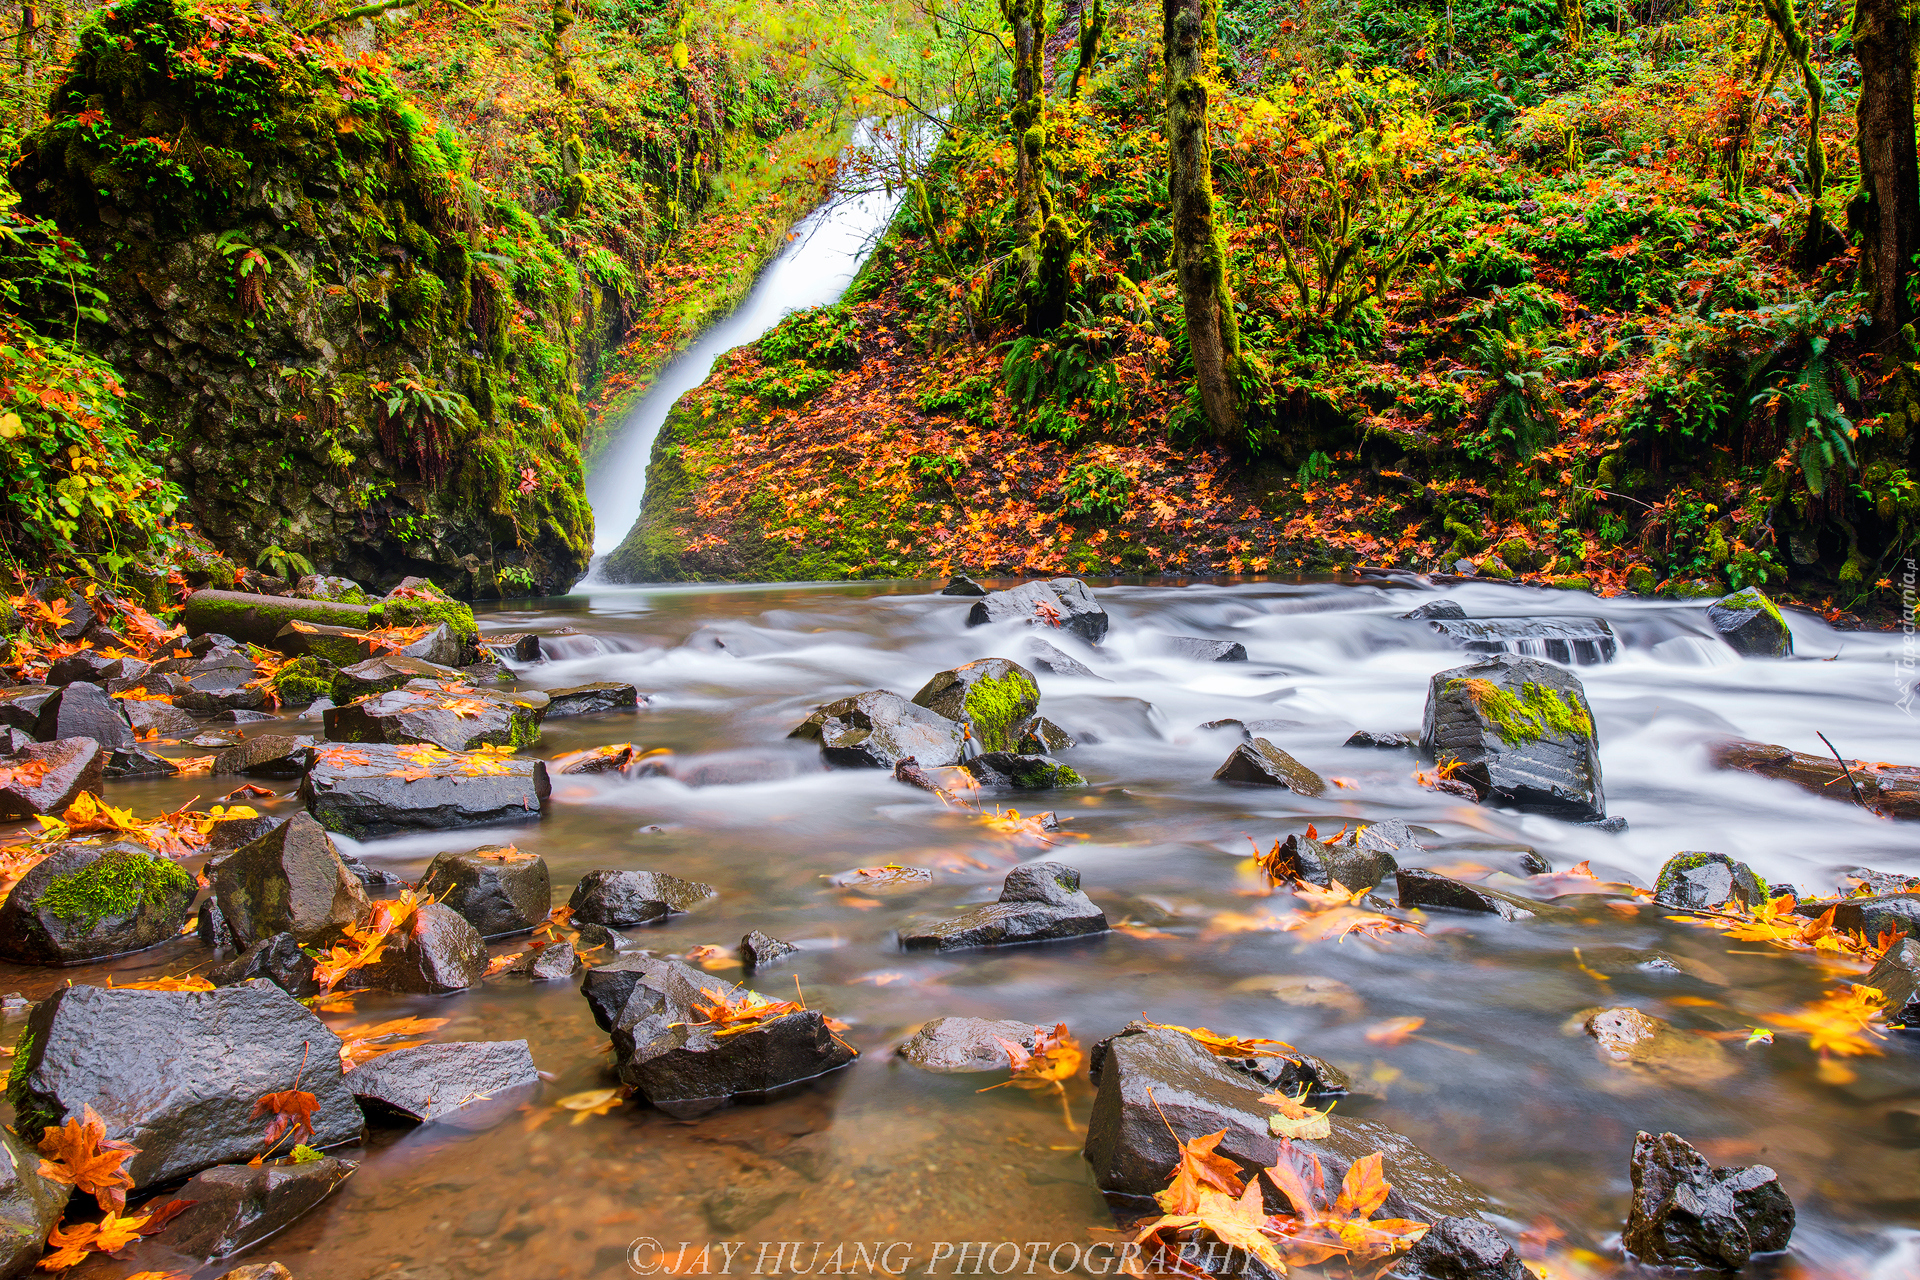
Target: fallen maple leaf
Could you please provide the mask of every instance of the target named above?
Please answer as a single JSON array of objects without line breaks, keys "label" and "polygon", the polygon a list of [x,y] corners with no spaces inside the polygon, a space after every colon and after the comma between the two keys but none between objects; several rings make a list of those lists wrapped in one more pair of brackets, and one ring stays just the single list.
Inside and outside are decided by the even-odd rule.
[{"label": "fallen maple leaf", "polygon": [[[1367,1221],[1384,1203],[1391,1189],[1382,1172],[1382,1154],[1375,1152],[1359,1158],[1347,1170],[1338,1199],[1329,1207],[1324,1204],[1324,1175],[1318,1156],[1307,1156],[1303,1163],[1294,1151],[1290,1140],[1281,1139],[1281,1161],[1264,1172],[1293,1206],[1293,1215],[1276,1215],[1268,1224],[1288,1264],[1315,1265],[1340,1254],[1351,1262],[1363,1262],[1390,1257],[1410,1248],[1428,1232],[1430,1225],[1399,1219]],[[1301,1163],[1311,1168],[1311,1179],[1302,1174]]]},{"label": "fallen maple leaf", "polygon": [[582,1123],[590,1117],[607,1114],[621,1104],[625,1096],[624,1088],[617,1087],[581,1092],[559,1099],[556,1105],[560,1108],[577,1112],[571,1123],[577,1125]]},{"label": "fallen maple leaf", "polygon": [[1381,1022],[1365,1032],[1365,1039],[1372,1043],[1391,1046],[1403,1043],[1424,1025],[1425,1017],[1400,1017]]},{"label": "fallen maple leaf", "polygon": [[1069,1132],[1077,1131],[1070,1112],[1063,1082],[1077,1073],[1085,1057],[1078,1043],[1070,1034],[1065,1023],[1061,1021],[1050,1033],[1040,1026],[1034,1029],[1035,1047],[1030,1053],[1022,1044],[996,1037],[997,1041],[1008,1054],[1012,1073],[1010,1079],[976,1091],[981,1092],[1009,1086],[1032,1090],[1051,1090],[1058,1093]]},{"label": "fallen maple leaf", "polygon": [[1216,1056],[1232,1059],[1240,1059],[1278,1056],[1295,1052],[1292,1045],[1274,1039],[1231,1037],[1212,1032],[1205,1028],[1190,1028],[1173,1024],[1158,1024],[1145,1019],[1143,1014],[1142,1024],[1158,1029],[1176,1030],[1190,1037]]},{"label": "fallen maple leaf", "polygon": [[1312,1140],[1327,1139],[1331,1133],[1330,1111],[1319,1111],[1306,1107],[1301,1100],[1279,1092],[1271,1092],[1261,1097],[1260,1101],[1276,1108],[1277,1113],[1269,1118],[1269,1127],[1274,1136],[1293,1139]]},{"label": "fallen maple leaf", "polygon": [[42,1258],[37,1265],[41,1269],[52,1271],[69,1269],[83,1261],[89,1252],[115,1253],[139,1239],[149,1219],[147,1215],[124,1218],[110,1208],[99,1223],[82,1223],[66,1229],[58,1225],[51,1229],[46,1241],[55,1251]]},{"label": "fallen maple leaf", "polygon": [[448,1018],[425,1019],[411,1016],[339,1029],[335,1032],[341,1040],[340,1054],[345,1070],[383,1054],[407,1047],[448,1023]]},{"label": "fallen maple leaf", "polygon": [[314,1094],[295,1088],[263,1095],[254,1105],[251,1118],[271,1117],[264,1134],[269,1153],[286,1134],[314,1136],[312,1117],[319,1104]]},{"label": "fallen maple leaf", "polygon": [[47,1126],[37,1147],[43,1156],[38,1172],[44,1177],[94,1196],[102,1210],[124,1210],[127,1191],[133,1188],[131,1176],[120,1167],[139,1150],[125,1142],[106,1139],[104,1122],[88,1104],[79,1121],[69,1117],[62,1127]]}]

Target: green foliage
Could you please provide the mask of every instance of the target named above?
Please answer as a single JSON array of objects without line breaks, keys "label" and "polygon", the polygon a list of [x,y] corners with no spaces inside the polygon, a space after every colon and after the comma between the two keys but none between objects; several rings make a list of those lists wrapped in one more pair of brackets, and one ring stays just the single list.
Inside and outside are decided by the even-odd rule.
[{"label": "green foliage", "polygon": [[990,379],[975,376],[950,386],[942,386],[920,392],[916,398],[916,406],[924,413],[931,415],[955,415],[977,427],[986,428],[994,425],[994,410],[997,388]]},{"label": "green foliage", "polygon": [[1552,380],[1574,367],[1574,357],[1567,348],[1539,339],[1534,335],[1489,328],[1475,331],[1471,356],[1493,383],[1493,398],[1483,430],[1465,437],[1464,448],[1470,457],[1485,461],[1504,451],[1520,464],[1528,463],[1555,438],[1553,414],[1557,404]]},{"label": "green foliage", "polygon": [[1114,467],[1090,462],[1081,462],[1070,468],[1062,484],[1065,511],[1074,516],[1097,515],[1117,519],[1129,505],[1134,489],[1133,481],[1126,473]]},{"label": "green foliage", "polygon": [[843,370],[856,366],[861,358],[857,322],[848,306],[843,304],[800,310],[789,315],[759,340],[759,349],[763,360],[772,363],[800,362],[818,369]]},{"label": "green foliage", "polygon": [[1065,329],[1049,337],[1022,336],[1011,342],[1001,370],[1008,397],[1023,414],[1021,426],[1030,435],[1072,443],[1089,432],[1119,425],[1126,417],[1130,401],[1116,366],[1099,358],[1095,343]]},{"label": "green foliage", "polygon": [[1774,385],[1753,395],[1749,403],[1775,409],[1783,422],[1787,449],[1799,462],[1809,493],[1824,493],[1829,472],[1851,470],[1855,465],[1853,443],[1864,434],[1845,414],[1836,396],[1840,390],[1857,402],[1861,394],[1859,383],[1850,369],[1832,360],[1829,351],[1831,339],[1818,331],[1819,312],[1810,301],[1796,306],[1764,309],[1756,315],[1756,322],[1784,335],[1769,356],[1769,362],[1784,349],[1804,344],[1804,356],[1798,368],[1774,379]]},{"label": "green foliage", "polygon": [[315,572],[313,562],[305,556],[285,549],[275,544],[269,544],[261,550],[256,561],[257,566],[267,570],[275,576],[291,581]]}]

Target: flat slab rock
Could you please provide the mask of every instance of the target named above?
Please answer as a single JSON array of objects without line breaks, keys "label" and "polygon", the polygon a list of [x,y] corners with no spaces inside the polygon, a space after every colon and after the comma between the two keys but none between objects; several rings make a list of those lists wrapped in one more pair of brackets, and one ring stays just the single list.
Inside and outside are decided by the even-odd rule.
[{"label": "flat slab rock", "polygon": [[678,963],[635,954],[590,971],[584,991],[601,1025],[612,1033],[620,1078],[655,1106],[676,1118],[693,1119],[736,1100],[758,1097],[843,1067],[853,1061],[856,1052],[834,1036],[820,1011],[796,1012],[773,1018],[748,1031],[718,1037],[692,1007],[705,989],[735,999],[739,989],[709,973]]},{"label": "flat slab rock", "polygon": [[28,744],[15,753],[0,758],[0,819],[60,814],[84,791],[100,792],[106,771],[107,751],[94,739],[82,737]]},{"label": "flat slab rock", "polygon": [[790,738],[817,742],[827,764],[844,767],[893,769],[901,760],[911,758],[927,769],[955,764],[961,760],[964,740],[961,725],[890,691],[868,691],[822,705],[789,734]]},{"label": "flat slab rock", "polygon": [[215,776],[246,776],[288,779],[303,776],[310,758],[310,749],[321,741],[310,735],[260,734],[215,754],[212,771]]},{"label": "flat slab rock", "polygon": [[1483,803],[1494,803],[1576,822],[1598,821],[1606,816],[1597,738],[1583,686],[1567,669],[1529,657],[1502,656],[1435,674],[1430,680],[1421,745],[1427,756],[1454,766],[1448,778],[1471,787]]},{"label": "flat slab rock", "polygon": [[1738,770],[1789,783],[1811,793],[1848,804],[1855,804],[1847,774],[1849,770],[1867,808],[1884,817],[1908,820],[1920,819],[1920,767],[1849,760],[1845,770],[1832,757],[1798,752],[1784,746],[1727,739],[1709,747],[1709,759],[1718,768]]},{"label": "flat slab rock", "polygon": [[493,1042],[456,1042],[424,1044],[379,1055],[346,1073],[346,1083],[364,1107],[430,1122],[481,1102],[498,1102],[514,1090],[538,1087],[540,1080],[525,1040]]},{"label": "flat slab rock", "polygon": [[252,1111],[259,1097],[298,1086],[317,1097],[311,1146],[325,1147],[357,1139],[363,1127],[359,1109],[341,1077],[338,1038],[307,1008],[273,983],[259,979],[209,992],[174,992],[75,986],[58,988],[31,1012],[7,1089],[21,1126],[31,1132],[79,1116],[89,1105],[101,1116],[109,1139],[128,1142],[140,1150],[125,1166],[138,1189],[183,1177],[214,1165],[246,1161],[260,1153],[261,1124]]},{"label": "flat slab rock", "polygon": [[551,787],[543,760],[471,756],[458,753],[429,754],[420,748],[375,744],[316,747],[310,769],[299,790],[308,811],[327,829],[359,838],[416,830],[432,831],[536,820],[542,813]]},{"label": "flat slab rock", "polygon": [[1534,920],[1558,922],[1573,918],[1575,913],[1565,908],[1451,878],[1419,868],[1402,868],[1396,874],[1399,904],[1404,908],[1418,907],[1496,916],[1507,921]]},{"label": "flat slab rock", "polygon": [[185,1257],[209,1260],[227,1257],[260,1242],[295,1222],[331,1194],[358,1166],[357,1162],[327,1156],[298,1164],[291,1161],[253,1166],[243,1164],[223,1165],[199,1173],[171,1197],[194,1202],[167,1227],[164,1242],[170,1250]]},{"label": "flat slab rock", "polygon": [[545,718],[551,719],[636,709],[640,701],[636,686],[626,683],[604,681],[545,690],[549,703]]},{"label": "flat slab rock", "polygon": [[548,695],[538,691],[514,692],[483,688],[457,681],[422,679],[324,711],[323,721],[328,739],[338,742],[395,743],[431,743],[453,752],[468,752],[484,746],[524,748],[538,741],[539,727],[548,707]]},{"label": "flat slab rock", "polygon": [[1059,940],[1107,932],[1109,926],[1103,911],[1080,890],[1080,874],[1075,868],[1056,862],[1040,862],[1017,867],[1007,875],[998,900],[950,918],[919,917],[900,927],[899,944],[906,950],[953,950]]},{"label": "flat slab rock", "polygon": [[1010,1056],[1001,1041],[1009,1041],[1030,1052],[1036,1046],[1036,1027],[1016,1021],[944,1016],[929,1021],[898,1047],[897,1055],[919,1069],[938,1074],[986,1073],[1010,1068]]}]

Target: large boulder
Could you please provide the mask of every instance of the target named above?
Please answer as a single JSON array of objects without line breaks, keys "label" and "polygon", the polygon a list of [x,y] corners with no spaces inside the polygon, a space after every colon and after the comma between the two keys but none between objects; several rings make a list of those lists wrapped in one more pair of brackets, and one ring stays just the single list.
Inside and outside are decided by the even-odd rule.
[{"label": "large boulder", "polygon": [[1422,734],[1422,750],[1450,769],[1449,777],[1471,786],[1482,802],[1493,802],[1578,822],[1606,817],[1596,730],[1581,682],[1564,668],[1528,657],[1502,656],[1435,674],[1431,679]]},{"label": "large boulder", "polygon": [[[1151,1197],[1167,1186],[1180,1158],[1177,1144],[1224,1130],[1215,1152],[1236,1164],[1247,1181],[1259,1178],[1270,1211],[1292,1211],[1281,1195],[1259,1173],[1287,1158],[1268,1124],[1276,1109],[1260,1100],[1272,1087],[1235,1065],[1218,1058],[1181,1031],[1131,1027],[1111,1040],[1100,1058],[1096,1094],[1084,1148],[1097,1185],[1113,1201],[1139,1213],[1152,1209]],[[1473,1187],[1401,1135],[1376,1122],[1334,1113],[1327,1139],[1290,1139],[1292,1157],[1303,1169],[1309,1158],[1318,1159],[1327,1188],[1336,1188],[1354,1162],[1377,1151],[1391,1190],[1377,1217],[1413,1219],[1439,1230],[1456,1218],[1479,1223],[1489,1204]],[[1435,1278],[1525,1276],[1511,1248],[1485,1260],[1485,1236],[1466,1230],[1475,1247],[1457,1256],[1431,1254],[1421,1275]],[[1467,1270],[1489,1260],[1505,1270]]]},{"label": "large boulder", "polygon": [[1472,619],[1436,616],[1427,619],[1430,628],[1460,649],[1475,654],[1513,653],[1542,658],[1565,665],[1584,665],[1611,662],[1618,654],[1618,643],[1612,628],[1604,619],[1575,617],[1555,618],[1498,618]]},{"label": "large boulder", "polygon": [[41,1157],[32,1144],[5,1127],[0,1129],[0,1280],[14,1280],[29,1273],[35,1260],[41,1257],[48,1232],[61,1221],[73,1188],[40,1175]]},{"label": "large boulder", "polygon": [[1095,602],[1092,591],[1079,579],[1064,577],[1030,582],[1008,590],[991,592],[976,600],[969,610],[967,621],[969,627],[1012,621],[1063,629],[1094,645],[1099,644],[1109,629],[1109,617]]},{"label": "large boulder", "polygon": [[307,809],[327,830],[361,838],[404,831],[433,831],[535,820],[540,817],[551,789],[544,761],[446,753],[435,747],[361,744],[318,747],[300,790]]},{"label": "large boulder", "polygon": [[1777,606],[1755,586],[1724,596],[1706,608],[1707,621],[1728,645],[1744,656],[1784,658],[1793,655],[1793,637]]},{"label": "large boulder", "polygon": [[1062,863],[1041,862],[1017,867],[1005,878],[999,900],[949,918],[920,917],[900,927],[899,944],[907,950],[952,950],[1057,940],[1107,932],[1107,917],[1081,890],[1079,871]]},{"label": "large boulder", "polygon": [[903,759],[913,758],[925,768],[953,765],[961,760],[965,743],[961,725],[890,691],[871,691],[843,698],[818,708],[787,736],[817,742],[827,763],[838,766],[891,769]]},{"label": "large boulder", "polygon": [[57,687],[41,684],[0,688],[0,724],[35,734],[42,708],[60,692]]},{"label": "large boulder", "polygon": [[359,1110],[342,1079],[338,1037],[294,998],[270,982],[257,980],[208,992],[159,991],[75,986],[58,988],[32,1011],[19,1045],[6,1092],[22,1131],[35,1133],[93,1108],[105,1124],[107,1138],[132,1144],[138,1151],[125,1166],[137,1189],[184,1177],[216,1164],[246,1161],[262,1152],[262,1122],[253,1110],[261,1096],[298,1087],[316,1097],[311,1145],[323,1147],[355,1140],[363,1128]]},{"label": "large boulder", "polygon": [[319,1204],[358,1167],[356,1162],[327,1156],[299,1163],[288,1159],[261,1165],[223,1165],[200,1172],[172,1197],[192,1204],[167,1226],[165,1240],[168,1250],[183,1256],[207,1261],[230,1256],[279,1232]]},{"label": "large boulder", "polygon": [[102,845],[64,843],[57,845],[14,886],[0,909],[0,956],[21,964],[52,966],[77,964],[160,945],[178,935],[187,919],[196,890],[193,877],[170,859],[155,856],[138,843],[123,841]]},{"label": "large boulder", "polygon": [[0,819],[60,814],[84,791],[99,792],[106,772],[108,754],[94,739],[81,737],[26,745],[17,752],[0,758]]},{"label": "large boulder", "polygon": [[547,710],[547,695],[538,691],[485,690],[461,682],[420,679],[410,681],[400,688],[368,696],[350,704],[327,709],[322,717],[328,739],[340,742],[399,743],[432,743],[449,751],[470,752],[483,745],[522,748],[538,742],[540,723]]},{"label": "large boulder", "polygon": [[1642,1131],[1636,1137],[1631,1163],[1632,1198],[1621,1246],[1641,1263],[1659,1267],[1727,1272],[1741,1271],[1754,1255],[1786,1249],[1795,1225],[1795,1208],[1771,1168],[1761,1165],[1716,1169],[1686,1141],[1673,1133],[1652,1134]]},{"label": "large boulder", "polygon": [[370,624],[368,608],[364,605],[216,590],[201,590],[190,595],[185,603],[181,619],[191,636],[218,634],[263,647],[273,648],[280,633],[293,620],[365,631]]},{"label": "large boulder", "polygon": [[719,893],[714,887],[663,873],[635,870],[597,870],[586,873],[575,886],[569,901],[575,922],[620,928],[662,920],[671,914],[688,912]]},{"label": "large boulder", "polygon": [[986,658],[935,674],[914,696],[911,702],[966,727],[978,752],[1016,752],[1024,727],[1035,715],[1040,697],[1037,679],[1021,665],[1002,658]]},{"label": "large boulder", "polygon": [[486,939],[530,931],[546,920],[552,907],[550,873],[543,857],[509,846],[488,845],[465,853],[444,852],[434,857],[420,883],[419,890],[459,913]]},{"label": "large boulder", "polygon": [[1320,776],[1264,737],[1256,737],[1238,745],[1214,774],[1213,780],[1249,785],[1282,787],[1307,796],[1320,796],[1327,786]]},{"label": "large boulder", "polygon": [[549,700],[546,718],[551,719],[637,709],[639,696],[635,685],[622,682],[602,681],[545,690]]},{"label": "large boulder", "polygon": [[356,972],[356,980],[376,989],[413,994],[447,994],[473,987],[484,977],[490,957],[484,941],[472,925],[449,907],[433,903],[418,908],[400,928],[388,936],[381,958]]},{"label": "large boulder", "polygon": [[503,1102],[511,1091],[537,1088],[541,1081],[524,1039],[499,1042],[449,1042],[418,1045],[379,1055],[347,1072],[346,1082],[369,1115],[396,1114],[424,1122],[437,1120],[478,1102]]},{"label": "large boulder", "polygon": [[74,738],[90,738],[108,752],[132,750],[136,745],[134,733],[119,701],[113,699],[98,685],[81,683],[61,687],[41,703],[33,730],[35,737],[43,742]]},{"label": "large boulder", "polygon": [[244,948],[285,931],[302,943],[329,942],[369,911],[370,901],[361,880],[346,867],[325,829],[308,814],[296,813],[287,821],[221,859],[212,876],[214,895],[237,945]]},{"label": "large boulder", "polygon": [[896,1054],[918,1068],[936,1074],[982,1073],[1008,1069],[1011,1063],[1005,1041],[1030,1052],[1036,1048],[1036,1028],[1030,1024],[1014,1021],[959,1017],[940,1017],[927,1022],[899,1046]]},{"label": "large boulder", "polygon": [[848,1065],[856,1052],[835,1036],[821,1011],[799,1010],[771,1017],[745,1031],[741,1022],[721,1027],[697,1005],[710,1009],[724,1001],[738,1007],[748,993],[724,980],[681,963],[636,954],[595,969],[588,976],[601,979],[588,993],[597,1018],[612,1034],[620,1079],[674,1118],[692,1119],[738,1099],[755,1098]]},{"label": "large boulder", "polygon": [[1745,863],[1717,852],[1683,852],[1675,855],[1664,864],[1656,880],[1655,899],[1662,906],[1684,910],[1722,910],[1756,906],[1768,901],[1767,885]]}]

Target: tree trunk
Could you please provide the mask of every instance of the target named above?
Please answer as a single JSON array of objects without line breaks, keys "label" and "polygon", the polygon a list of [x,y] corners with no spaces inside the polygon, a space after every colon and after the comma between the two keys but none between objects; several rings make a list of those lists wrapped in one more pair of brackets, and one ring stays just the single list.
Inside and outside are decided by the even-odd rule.
[{"label": "tree trunk", "polygon": [[1807,225],[1796,255],[1803,267],[1811,270],[1824,258],[1828,232],[1821,200],[1824,193],[1826,162],[1821,132],[1825,94],[1824,83],[1811,57],[1811,43],[1795,12],[1794,0],[1761,0],[1762,6],[1788,53],[1801,71],[1808,100],[1809,137],[1806,162],[1809,202]]},{"label": "tree trunk", "polygon": [[1087,79],[1090,75],[1099,53],[1100,42],[1106,26],[1107,16],[1103,0],[1092,0],[1080,17],[1077,61],[1071,82],[1069,98],[1077,100]]},{"label": "tree trunk", "polygon": [[1200,399],[1216,438],[1227,439],[1242,423],[1237,381],[1240,368],[1239,338],[1226,271],[1227,251],[1215,221],[1208,122],[1209,83],[1217,58],[1217,0],[1163,0],[1163,45],[1167,98],[1167,135],[1174,260]]},{"label": "tree trunk", "polygon": [[1872,299],[1872,346],[1885,353],[1896,350],[1901,329],[1914,318],[1907,291],[1915,253],[1920,251],[1920,164],[1916,164],[1915,61],[1916,24],[1904,0],[1856,0],[1851,41],[1863,76],[1857,111],[1857,138],[1861,171],[1861,198],[1856,207],[1856,227],[1864,235],[1859,267],[1862,286]]},{"label": "tree trunk", "polygon": [[1064,318],[1072,238],[1054,206],[1045,181],[1045,103],[1044,46],[1046,35],[1045,0],[1001,0],[1002,11],[1011,29],[1014,57],[1012,130],[1016,147],[1016,234],[1025,306],[1024,329],[1036,337],[1057,328]]}]

